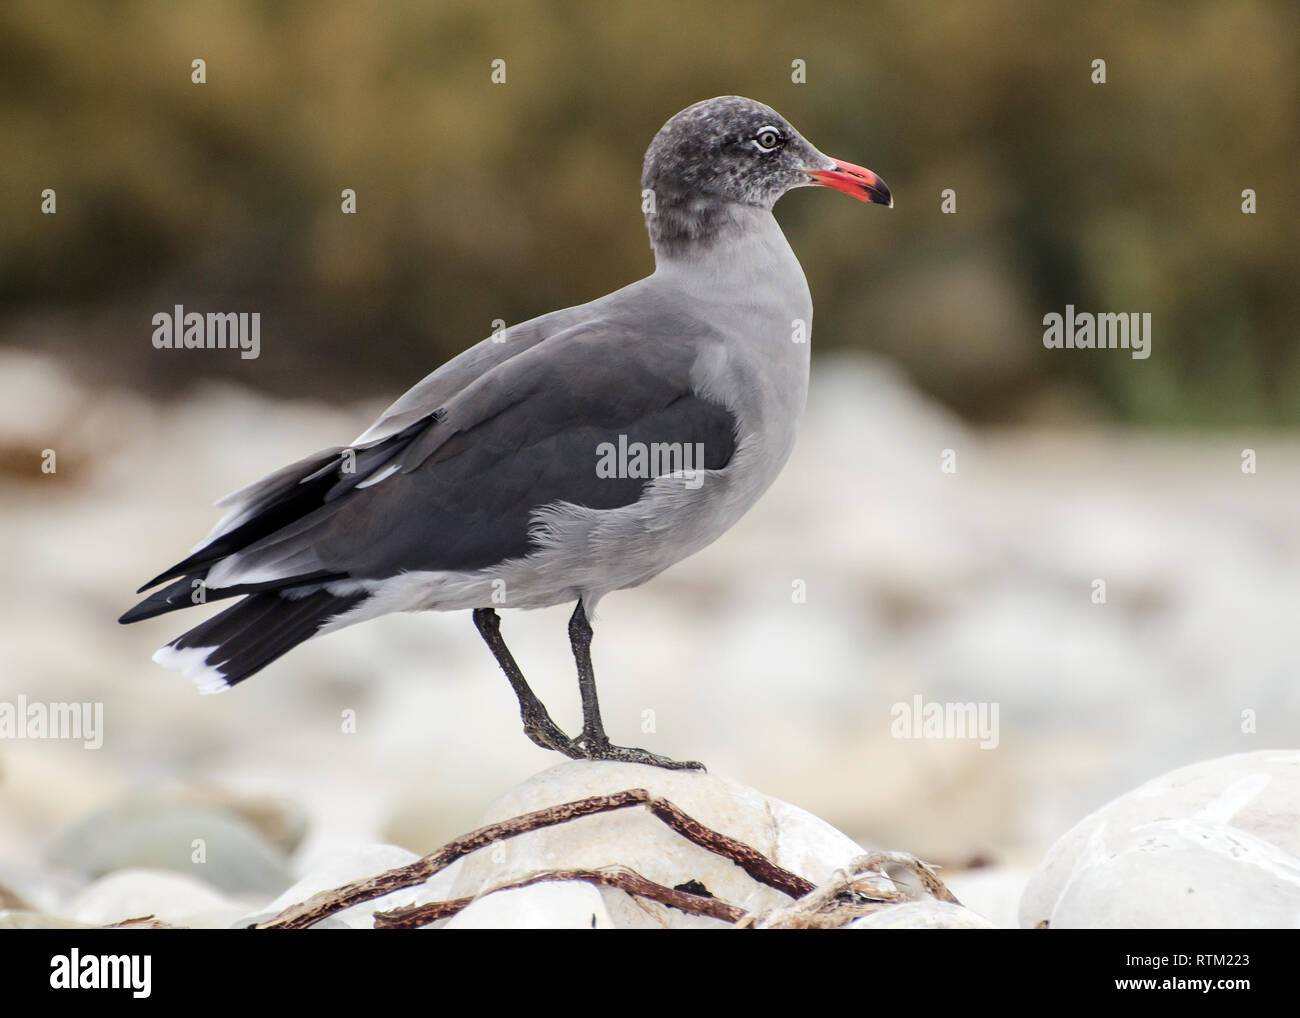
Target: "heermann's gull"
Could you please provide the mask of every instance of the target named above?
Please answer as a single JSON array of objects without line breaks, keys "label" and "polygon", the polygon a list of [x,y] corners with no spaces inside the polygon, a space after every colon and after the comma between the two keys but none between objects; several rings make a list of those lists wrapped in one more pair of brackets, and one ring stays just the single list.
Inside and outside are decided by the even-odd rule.
[{"label": "heermann's gull", "polygon": [[[647,150],[642,179],[656,267],[652,275],[604,297],[516,325],[454,357],[401,396],[356,442],[309,456],[220,501],[230,509],[196,551],[140,588],[173,581],[121,616],[129,623],[197,603],[238,596],[243,599],[167,644],[154,659],[191,677],[205,693],[237,684],[312,636],[394,611],[473,609],[474,621],[518,696],[526,733],[537,744],[575,758],[624,760],[673,767],[700,766],[610,744],[602,726],[590,656],[592,612],[605,593],[640,584],[712,542],[737,521],[771,484],[791,452],[807,393],[812,305],[804,275],[771,210],[789,189],[817,184],[840,190],[864,201],[893,205],[888,188],[874,173],[821,154],[774,110],[734,95],[697,103],[668,120]],[[533,693],[501,637],[495,607],[536,608],[577,600],[569,625],[583,708],[583,734],[570,740]]]}]

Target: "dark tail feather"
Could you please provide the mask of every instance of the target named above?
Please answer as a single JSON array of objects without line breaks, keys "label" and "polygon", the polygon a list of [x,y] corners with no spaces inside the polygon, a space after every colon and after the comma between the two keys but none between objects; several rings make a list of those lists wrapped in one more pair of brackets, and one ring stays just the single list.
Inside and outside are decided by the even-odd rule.
[{"label": "dark tail feather", "polygon": [[[203,692],[214,692],[242,681],[317,633],[328,620],[349,610],[369,596],[364,592],[339,597],[320,590],[299,598],[290,598],[271,592],[252,594],[175,639],[154,656],[160,664],[180,670],[193,679]],[[200,659],[198,649],[208,650]]]},{"label": "dark tail feather", "polygon": [[196,581],[201,582],[201,576],[185,576],[149,596],[127,611],[118,619],[119,623],[128,624],[179,609],[203,603],[208,600],[213,600],[236,595],[237,591],[225,592],[205,591],[201,600],[195,599]]},{"label": "dark tail feather", "polygon": [[[257,584],[243,584],[222,588],[203,587],[201,582],[207,577],[205,573],[185,575],[165,587],[152,593],[118,618],[119,623],[128,624],[189,607],[267,590],[278,590],[341,579],[338,573],[320,572],[300,575],[287,579],[278,579]],[[203,596],[195,596],[201,588]]]}]

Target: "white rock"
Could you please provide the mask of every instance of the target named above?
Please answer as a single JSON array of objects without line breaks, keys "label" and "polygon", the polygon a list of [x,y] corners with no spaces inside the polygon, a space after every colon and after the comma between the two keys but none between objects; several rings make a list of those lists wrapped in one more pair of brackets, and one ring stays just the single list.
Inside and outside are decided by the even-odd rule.
[{"label": "white rock", "polygon": [[498,891],[483,897],[464,909],[445,924],[444,929],[608,929],[614,927],[599,889],[587,883],[568,881],[564,882],[546,882],[521,888]]},{"label": "white rock", "polygon": [[965,907],[989,920],[998,928],[1014,929],[1019,927],[1018,912],[1020,900],[1031,875],[1030,869],[1010,866],[990,866],[956,871],[941,870],[939,875],[951,892]]},{"label": "white rock", "polygon": [[126,870],[103,877],[88,886],[71,899],[63,911],[73,920],[98,926],[151,915],[160,921],[176,925],[209,928],[224,928],[246,911],[246,905],[225,897],[209,886],[193,878],[165,871]]},{"label": "white rock", "polygon": [[[419,858],[416,854],[398,846],[379,844],[352,849],[328,859],[315,866],[300,880],[263,908],[252,914],[241,917],[235,926],[244,927],[268,920],[290,906],[303,901],[321,891],[328,890],[408,864]],[[332,928],[373,928],[373,916],[376,912],[447,897],[458,863],[423,884],[403,889],[341,911],[330,917]]]},{"label": "white rock", "polygon": [[1202,762],[1164,774],[1115,800],[1078,823],[1052,847],[1027,886],[1020,906],[1020,924],[1029,928],[1047,920],[1052,928],[1087,927],[1222,928],[1300,926],[1300,751],[1261,751]]},{"label": "white rock", "polygon": [[857,919],[848,924],[847,928],[854,929],[995,929],[995,925],[984,917],[969,909],[940,900],[910,902],[888,907]]},{"label": "white rock", "polygon": [[[543,772],[492,803],[481,821],[486,824],[564,802],[640,787],[670,800],[701,823],[749,845],[778,864],[818,884],[863,853],[857,844],[822,820],[736,782],[703,773],[674,771],[633,764],[567,762]],[[641,805],[527,833],[467,856],[451,896],[470,896],[538,870],[625,865],[651,880],[672,888],[695,879],[716,897],[750,911],[790,905],[789,897],[756,881],[730,861],[689,842],[648,813]],[[624,924],[634,915],[647,917],[645,925],[696,926],[703,924],[673,909],[638,908],[635,912],[615,907]]]},{"label": "white rock", "polygon": [[1300,861],[1265,841],[1221,824],[1182,819],[1143,824],[1126,835],[1106,842],[1105,856],[1082,861],[1064,888],[1051,915],[1052,928],[1300,928]]},{"label": "white rock", "polygon": [[52,915],[33,911],[21,910],[0,910],[0,930],[41,929],[94,929],[92,924],[82,923]]},{"label": "white rock", "polygon": [[68,869],[49,864],[12,864],[0,863],[0,897],[5,903],[4,907],[21,911],[30,910],[57,915],[63,903],[90,882],[84,876]]},{"label": "white rock", "polygon": [[613,927],[620,929],[730,929],[732,924],[705,916],[691,915],[657,902],[629,895],[616,888],[601,887],[600,891]]},{"label": "white rock", "polygon": [[[130,795],[86,817],[61,836],[48,853],[52,862],[93,878],[128,869],[167,870],[195,877],[228,894],[274,895],[292,880],[281,853],[243,816],[229,808],[197,801],[172,790],[150,790]],[[203,863],[194,862],[193,855],[196,839],[204,845]]]}]

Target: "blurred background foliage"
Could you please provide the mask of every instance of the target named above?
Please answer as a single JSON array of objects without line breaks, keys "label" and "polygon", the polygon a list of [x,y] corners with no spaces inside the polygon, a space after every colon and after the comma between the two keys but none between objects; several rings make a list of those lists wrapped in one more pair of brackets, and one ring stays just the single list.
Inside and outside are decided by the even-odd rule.
[{"label": "blurred background foliage", "polygon": [[[568,2],[69,3],[11,0],[0,7],[0,192],[0,332],[3,342],[55,351],[94,376],[170,395],[217,375],[280,393],[393,394],[492,328],[595,297],[647,273],[652,263],[639,212],[639,162],[652,135],[668,116],[702,97],[739,92],[772,104],[825,152],[872,167],[892,186],[898,206],[890,212],[810,190],[787,197],[777,211],[809,277],[817,308],[816,348],[855,347],[895,359],[920,386],[975,421],[1079,422],[1107,418],[1170,426],[1295,425],[1300,419],[1300,254],[1295,175],[1300,162],[1300,6],[1295,0],[1071,4],[975,0],[958,3]],[[262,357],[252,362],[219,350],[180,355],[151,348],[151,316],[180,302],[190,310],[262,312]],[[1071,303],[1085,311],[1151,311],[1154,355],[1141,362],[1120,351],[1045,351],[1041,316]],[[40,191],[57,189],[58,215],[40,215]],[[342,188],[357,189],[358,215],[340,214]],[[940,191],[956,189],[958,214],[940,214]],[[1242,189],[1258,192],[1258,214],[1241,214]],[[207,61],[207,84],[190,83],[192,59]],[[507,84],[490,83],[494,58],[507,60]],[[1093,59],[1107,60],[1107,84],[1090,82]],[[792,60],[806,60],[807,84],[791,83]]]}]

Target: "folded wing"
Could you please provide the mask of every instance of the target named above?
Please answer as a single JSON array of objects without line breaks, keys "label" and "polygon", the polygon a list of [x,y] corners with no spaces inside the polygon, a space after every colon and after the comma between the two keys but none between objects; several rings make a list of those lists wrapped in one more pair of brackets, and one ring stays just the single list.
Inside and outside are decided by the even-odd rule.
[{"label": "folded wing", "polygon": [[121,617],[124,623],[195,604],[194,591],[201,586],[205,600],[278,591],[301,599],[342,580],[380,580],[410,570],[473,571],[528,554],[535,512],[558,502],[609,510],[637,502],[650,478],[601,476],[596,467],[603,443],[663,443],[702,448],[704,469],[724,469],[737,444],[733,412],[692,385],[692,368],[708,337],[649,337],[606,321],[576,326],[490,368],[438,406],[429,406],[401,430],[367,444],[327,450],[294,464],[231,496],[232,509],[203,546],[141,588],[173,581]]}]

